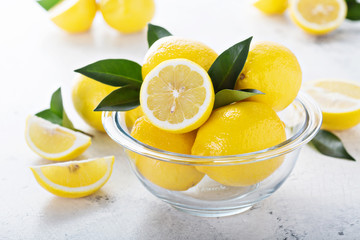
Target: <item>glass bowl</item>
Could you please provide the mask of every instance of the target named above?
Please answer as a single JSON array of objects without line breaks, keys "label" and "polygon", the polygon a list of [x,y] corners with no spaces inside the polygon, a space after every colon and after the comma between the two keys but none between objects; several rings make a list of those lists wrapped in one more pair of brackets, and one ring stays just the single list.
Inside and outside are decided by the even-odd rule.
[{"label": "glass bowl", "polygon": [[[310,141],[316,134],[321,126],[322,116],[320,109],[310,97],[301,92],[289,107],[278,113],[286,128],[287,140],[270,148],[255,152],[229,156],[209,157],[179,154],[155,148],[138,141],[129,135],[129,130],[126,126],[123,112],[103,112],[103,126],[110,137],[124,148],[129,162],[133,171],[144,186],[154,195],[178,209],[194,215],[211,217],[226,216],[243,212],[249,209],[256,203],[270,196],[284,183],[294,167],[302,146]],[[152,166],[165,163],[164,172],[167,167],[174,169],[180,168],[209,167],[236,168],[245,170],[251,168],[260,170],[266,168],[272,162],[277,162],[277,166],[272,170],[268,171],[259,181],[246,184],[242,186],[229,186],[218,183],[205,175],[200,182],[186,190],[180,191],[171,190],[167,185],[175,181],[184,181],[185,176],[181,175],[175,176],[168,176],[163,172],[164,176],[160,176],[163,184],[159,184],[150,177],[151,169],[140,169],[135,161],[152,161]]]}]

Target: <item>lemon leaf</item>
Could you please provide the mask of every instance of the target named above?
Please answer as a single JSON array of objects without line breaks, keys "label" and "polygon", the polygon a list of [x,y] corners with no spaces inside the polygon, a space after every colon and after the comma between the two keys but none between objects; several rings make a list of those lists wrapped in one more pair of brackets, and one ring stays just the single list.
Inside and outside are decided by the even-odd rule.
[{"label": "lemon leaf", "polygon": [[61,88],[58,88],[52,95],[50,103],[50,110],[61,118],[63,117],[64,110],[63,107],[61,92]]},{"label": "lemon leaf", "polygon": [[264,94],[264,93],[258,90],[254,89],[247,89],[237,90],[227,89],[223,89],[215,94],[214,110],[215,109],[229,104],[243,100],[252,96],[260,94]]},{"label": "lemon leaf", "polygon": [[101,101],[94,111],[127,111],[135,108],[140,105],[139,98],[139,88],[132,86],[128,85],[120,88],[112,92]]},{"label": "lemon leaf", "polygon": [[48,11],[49,10],[61,1],[62,0],[37,0],[37,3],[41,6],[46,10]]},{"label": "lemon leaf", "polygon": [[325,130],[320,130],[318,133],[311,142],[318,151],[323,154],[329,156],[337,158],[341,158],[349,160],[356,161],[355,160],[346,150],[341,141],[337,136],[330,132]]},{"label": "lemon leaf", "polygon": [[47,110],[44,110],[36,114],[35,115],[51,122],[55,124],[57,124],[61,126],[62,126],[62,121],[63,121],[61,117],[60,117],[49,109],[45,109]]},{"label": "lemon leaf", "polygon": [[242,70],[247,58],[252,37],[247,39],[234,45],[219,55],[208,71],[208,73],[213,82],[215,93],[223,89],[233,89],[237,79]]},{"label": "lemon leaf", "polygon": [[346,18],[350,20],[360,20],[360,3],[355,0],[346,0],[347,7],[348,9]]},{"label": "lemon leaf", "polygon": [[172,35],[170,32],[163,28],[159,26],[151,24],[148,24],[147,38],[149,47],[150,48],[154,42],[155,42],[159,39],[167,36],[171,36]]},{"label": "lemon leaf", "polygon": [[75,71],[95,80],[108,85],[113,86],[124,86],[126,85],[141,86],[142,82],[142,78],[141,67],[138,63],[128,60],[124,59],[104,59],[106,60],[101,60],[76,70]]}]

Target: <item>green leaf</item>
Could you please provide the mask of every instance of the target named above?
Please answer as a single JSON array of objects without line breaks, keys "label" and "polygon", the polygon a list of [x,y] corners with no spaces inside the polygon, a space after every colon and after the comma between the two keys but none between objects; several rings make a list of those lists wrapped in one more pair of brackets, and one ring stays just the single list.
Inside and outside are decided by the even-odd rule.
[{"label": "green leaf", "polygon": [[124,86],[112,92],[101,101],[94,111],[127,111],[135,108],[140,105],[139,98],[139,88],[137,88],[133,86]]},{"label": "green leaf", "polygon": [[360,20],[360,2],[358,2],[355,0],[346,0],[347,6],[348,9],[346,18],[350,20],[357,21],[355,20]]},{"label": "green leaf", "polygon": [[171,36],[172,35],[170,32],[163,28],[159,26],[151,24],[148,24],[147,38],[149,47],[150,48],[154,42],[155,42],[159,39],[167,36]]},{"label": "green leaf", "polygon": [[142,82],[142,77],[141,66],[137,63],[129,60],[123,59],[108,59],[104,60],[101,60],[74,71],[93,79],[108,85],[115,86],[124,86],[126,85],[141,86]]},{"label": "green leaf", "polygon": [[64,113],[62,98],[61,92],[61,88],[58,88],[53,94],[51,98],[50,106],[50,110],[61,118],[63,118],[63,111]]},{"label": "green leaf", "polygon": [[72,123],[65,112],[64,110],[63,113],[62,126],[70,129],[75,130],[73,123]]},{"label": "green leaf", "polygon": [[242,70],[247,58],[252,37],[236,44],[225,51],[217,57],[217,58],[210,68],[208,72],[209,75],[212,80],[214,87],[215,93],[223,89],[233,89],[238,77]]},{"label": "green leaf", "polygon": [[237,90],[227,89],[223,89],[215,94],[215,96],[214,109],[236,102],[243,100],[252,96],[260,94],[264,94],[264,93],[258,90],[254,89],[247,89]]},{"label": "green leaf", "polygon": [[321,153],[325,155],[337,158],[341,158],[354,161],[356,160],[346,151],[341,141],[337,136],[330,132],[325,130],[320,130],[318,133],[311,142],[312,142],[316,149]]},{"label": "green leaf", "polygon": [[62,123],[63,119],[61,118],[56,114],[49,109],[45,109],[47,110],[44,110],[36,114],[35,115],[51,122],[55,124],[57,124],[61,126],[62,126]]},{"label": "green leaf", "polygon": [[37,3],[43,7],[44,9],[48,11],[49,10],[61,1],[63,0],[37,0]]}]

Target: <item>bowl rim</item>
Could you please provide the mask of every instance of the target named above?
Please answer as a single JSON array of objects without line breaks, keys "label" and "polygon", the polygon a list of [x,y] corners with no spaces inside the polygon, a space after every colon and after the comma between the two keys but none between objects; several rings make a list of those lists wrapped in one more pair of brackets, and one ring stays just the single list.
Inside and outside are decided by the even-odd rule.
[{"label": "bowl rim", "polygon": [[121,112],[103,112],[102,119],[104,128],[108,135],[116,142],[125,148],[131,151],[141,155],[162,161],[188,165],[207,165],[211,164],[212,166],[221,165],[247,164],[265,160],[287,154],[301,147],[315,137],[321,126],[322,120],[322,115],[319,105],[308,95],[300,91],[298,95],[294,101],[299,102],[303,109],[305,114],[305,119],[304,123],[296,133],[290,138],[272,147],[257,151],[243,154],[220,156],[201,156],[185,154],[181,154],[167,151],[152,147],[137,140],[124,130],[119,123],[118,119]]}]

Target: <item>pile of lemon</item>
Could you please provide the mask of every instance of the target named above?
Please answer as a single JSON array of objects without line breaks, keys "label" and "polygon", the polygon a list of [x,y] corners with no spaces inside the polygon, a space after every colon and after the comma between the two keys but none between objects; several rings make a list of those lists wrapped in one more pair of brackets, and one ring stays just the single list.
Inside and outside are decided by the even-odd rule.
[{"label": "pile of lemon", "polygon": [[346,17],[347,13],[347,5],[345,0],[258,0],[254,2],[254,6],[266,14],[272,15],[273,14],[281,14],[289,7],[290,16],[294,23],[302,29],[310,34],[321,35],[329,33],[339,27]]}]

